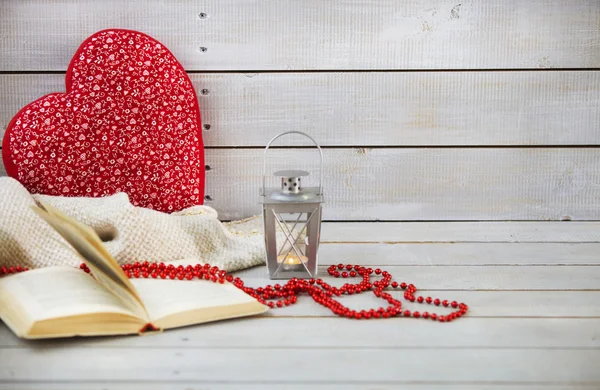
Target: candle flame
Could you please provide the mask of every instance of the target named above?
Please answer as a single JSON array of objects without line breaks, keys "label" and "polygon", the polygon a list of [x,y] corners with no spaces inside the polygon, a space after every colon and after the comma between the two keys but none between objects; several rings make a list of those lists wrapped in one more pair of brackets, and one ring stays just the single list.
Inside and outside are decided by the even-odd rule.
[{"label": "candle flame", "polygon": [[308,262],[308,258],[305,256],[301,256],[299,259],[299,257],[291,253],[286,256],[282,255],[279,255],[277,259],[278,263],[284,262],[285,264],[296,265],[302,264],[303,262],[306,263]]}]

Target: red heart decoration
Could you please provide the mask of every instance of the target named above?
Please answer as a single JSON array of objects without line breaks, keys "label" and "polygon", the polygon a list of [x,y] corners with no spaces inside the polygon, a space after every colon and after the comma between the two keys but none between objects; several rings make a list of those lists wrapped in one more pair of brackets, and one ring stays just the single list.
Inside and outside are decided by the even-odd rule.
[{"label": "red heart decoration", "polygon": [[190,206],[204,204],[204,151],[201,130],[201,120],[197,97],[191,81],[182,66],[168,49],[150,36],[132,30],[112,29],[97,32],[82,43],[69,65],[66,76],[66,93],[55,93],[44,96],[24,107],[10,122],[3,141],[3,159],[8,175],[20,181],[30,192],[51,195],[97,197],[123,192],[128,194],[132,204],[167,212],[177,211]]}]

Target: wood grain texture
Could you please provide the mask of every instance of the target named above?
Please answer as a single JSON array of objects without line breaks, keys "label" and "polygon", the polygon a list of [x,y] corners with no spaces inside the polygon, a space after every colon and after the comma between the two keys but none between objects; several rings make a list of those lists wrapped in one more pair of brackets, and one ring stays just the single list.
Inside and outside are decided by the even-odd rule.
[{"label": "wood grain texture", "polygon": [[476,243],[450,243],[428,244],[417,243],[403,244],[332,244],[322,243],[319,248],[319,262],[324,265],[333,264],[360,264],[366,266],[378,266],[397,265],[401,266],[424,265],[430,266],[487,265],[600,265],[600,244],[533,244],[525,243],[517,244],[495,243],[484,244]]},{"label": "wood grain texture", "polygon": [[[208,89],[211,95],[198,94],[204,124],[210,125],[210,130],[203,132],[204,144],[209,147],[263,146],[273,137],[283,131],[295,130],[311,133],[322,146],[364,146],[541,145],[598,145],[600,138],[600,71],[567,71],[563,72],[462,72],[372,73],[305,73],[191,74],[196,91]],[[21,74],[17,75],[0,75],[0,138],[11,119],[26,104],[50,92],[64,92],[64,74]],[[286,137],[281,145],[307,145],[306,140],[298,137]]]},{"label": "wood grain texture", "polygon": [[[358,382],[373,384],[390,381],[398,384],[414,382],[447,383],[482,382],[486,383],[503,382],[558,384],[573,383],[593,383],[600,386],[600,372],[597,368],[600,361],[600,350],[553,349],[549,350],[497,349],[404,349],[346,348],[342,349],[322,348],[289,349],[273,348],[254,348],[249,356],[248,350],[240,348],[225,349],[221,348],[146,348],[142,351],[132,348],[102,348],[93,353],[83,348],[63,348],[9,349],[3,350],[3,368],[0,372],[0,380],[16,382],[22,380],[37,381],[84,380],[97,382],[110,380],[121,381],[150,382],[156,380],[169,380],[176,381],[199,380],[207,384],[213,382],[243,385],[247,382],[307,384],[314,382],[345,383]],[[397,357],[401,353],[411,357],[401,364]],[[308,369],[289,369],[308,364]],[[296,327],[297,333],[304,330]],[[429,367],[436,367],[434,373]]]},{"label": "wood grain texture", "polygon": [[[124,381],[114,381],[106,382],[102,381],[98,383],[79,381],[55,381],[42,383],[23,381],[16,383],[12,382],[4,383],[0,382],[0,390],[107,390],[107,385],[110,385],[109,389],[114,390],[240,390],[240,384],[212,383],[208,384],[203,381],[170,381],[153,380],[152,383],[145,382],[139,383]],[[242,385],[244,390],[305,390],[308,386],[312,390],[338,390],[342,385],[345,390],[365,390],[365,384],[312,382],[308,384],[292,384],[287,382],[270,384],[260,383],[246,383]],[[467,383],[457,384],[438,383],[402,384],[402,390],[506,390],[507,383],[500,383],[494,384],[471,384]],[[597,390],[597,384],[573,384],[544,386],[553,390]],[[515,385],[511,383],[510,390],[540,390],[540,384],[521,384]],[[398,389],[398,384],[382,383],[376,383],[376,390],[394,390]]]},{"label": "wood grain texture", "polygon": [[[239,390],[241,386],[239,383],[211,383],[207,384],[203,381],[165,381],[155,380],[150,383],[145,382],[139,383],[134,383],[126,381],[114,381],[106,382],[102,381],[98,383],[79,381],[55,381],[43,383],[21,381],[17,383],[12,382],[6,383],[0,382],[0,390],[107,390],[107,384],[110,390]],[[308,384],[280,383],[271,384],[259,383],[243,383],[243,390],[305,390],[308,386],[312,390],[338,390],[342,385],[345,390],[365,390],[365,384],[312,382]],[[456,384],[439,383],[407,384],[402,383],[402,390],[506,390],[506,383],[488,384],[472,384],[468,383]],[[574,384],[545,386],[553,390],[597,390],[597,384]],[[511,383],[510,390],[540,390],[540,384],[521,384],[515,385]],[[376,390],[396,390],[399,384],[376,383]]]},{"label": "wood grain texture", "polygon": [[[97,30],[118,26],[148,33],[168,46],[188,70],[255,69],[260,70],[365,69],[470,69],[493,68],[575,68],[599,66],[600,10],[594,1],[578,0],[479,2],[442,0],[435,2],[382,0],[375,3],[367,0],[347,0],[324,6],[319,0],[311,0],[300,3],[289,0],[267,3],[243,0],[226,1],[208,0],[200,4],[190,1],[179,1],[176,6],[160,1],[124,1],[112,0],[100,2],[70,1],[3,1],[0,11],[0,52],[0,70],[65,70],[69,60],[81,41]],[[204,20],[199,17],[200,11],[208,15]]]},{"label": "wood grain texture", "polygon": [[600,242],[600,222],[589,221],[579,222],[574,221],[546,222],[523,221],[515,222],[496,221],[492,222],[479,222],[466,221],[462,222],[323,222],[321,238],[322,243],[433,243],[527,243],[595,243]]},{"label": "wood grain texture", "polygon": [[[419,290],[424,296],[443,297],[460,302],[468,303],[470,309],[468,318],[484,318],[488,317],[521,318],[533,317],[538,318],[567,318],[571,317],[586,318],[600,318],[600,291],[561,291],[557,290],[535,291],[495,291],[491,290],[481,291],[445,291],[433,290]],[[329,310],[319,305],[315,305],[313,300],[308,297],[301,297],[295,305],[278,310],[269,311],[266,315],[280,317],[335,317]],[[381,303],[373,295],[358,294],[360,295],[339,297],[340,301],[345,305],[355,310],[360,310]],[[405,309],[422,311],[431,309],[419,304],[404,301],[402,292],[390,291],[391,295],[402,301]],[[244,280],[248,286],[263,286],[267,284],[264,279],[245,277]],[[407,280],[402,272],[394,275]],[[336,284],[334,282],[325,278],[329,284]]]},{"label": "wood grain texture", "polygon": [[[600,220],[600,174],[597,168],[600,164],[600,155],[595,148],[567,149],[391,149],[330,149],[325,151],[324,184],[325,200],[323,220],[562,220]],[[260,214],[259,193],[262,171],[263,150],[218,150],[207,150],[205,162],[213,168],[206,175],[207,193],[214,200],[207,204],[214,207],[223,219],[234,219]],[[268,154],[267,174],[292,167],[305,168],[314,173],[318,164],[315,150],[288,150],[276,149]],[[270,175],[266,185],[280,186]]]},{"label": "wood grain texture", "polygon": [[[451,266],[407,266],[385,265],[385,270],[392,274],[395,280],[414,284],[418,289],[427,290],[540,290],[589,290],[600,291],[600,266]],[[266,278],[267,270],[265,266],[259,266],[241,271],[237,274],[241,279],[252,278]],[[318,277],[328,275],[326,271],[327,266],[319,266]],[[346,279],[333,279],[330,284],[340,287]],[[443,294],[449,301],[456,300],[452,297],[453,292],[448,292]],[[263,282],[254,287],[263,286]],[[253,287],[249,282],[245,284]]]},{"label": "wood grain texture", "polygon": [[[108,337],[55,340],[49,340],[42,343],[44,348],[68,347],[73,348],[180,348],[345,348],[481,348],[541,349],[563,348],[600,349],[600,319],[535,319],[463,318],[442,329],[438,322],[398,318],[369,322],[367,332],[363,321],[350,320],[343,318],[279,318],[263,316],[251,319],[223,321],[190,327],[170,330],[157,337]],[[34,350],[39,342],[22,342],[5,326],[0,326],[0,348],[18,348]],[[302,337],[290,337],[290,331],[303,328]]]},{"label": "wood grain texture", "polygon": [[[390,220],[416,221],[455,220],[600,220],[600,174],[597,168],[600,163],[600,156],[595,148],[523,149],[516,148],[472,149],[380,149],[325,149],[324,187],[325,202],[322,219],[339,221],[348,220],[380,221]],[[243,218],[261,214],[258,195],[261,181],[263,151],[254,149],[207,149],[205,162],[212,167],[206,177],[206,194],[213,198],[207,204],[217,210],[221,219],[228,220]],[[317,166],[314,150],[290,150],[276,149],[269,152],[268,175],[277,169],[303,166],[313,172]]]}]

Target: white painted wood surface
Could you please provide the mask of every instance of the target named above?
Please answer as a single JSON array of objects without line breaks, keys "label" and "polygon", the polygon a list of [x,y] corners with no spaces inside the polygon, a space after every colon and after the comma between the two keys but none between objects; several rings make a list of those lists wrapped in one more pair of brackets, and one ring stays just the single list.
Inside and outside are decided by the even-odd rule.
[{"label": "white painted wood surface", "polygon": [[[499,243],[495,244],[471,243],[443,243],[426,245],[413,243],[383,244],[332,244],[322,243],[319,249],[319,259],[322,264],[338,264],[339,262],[356,264],[373,265],[431,266],[463,266],[496,265],[500,266],[521,265],[600,265],[600,256],[598,256],[598,244],[530,244],[526,243],[516,244]],[[540,252],[545,252],[544,258],[539,256]]]},{"label": "white painted wood surface", "polygon": [[[490,265],[482,266],[404,266],[379,264],[382,267],[389,271],[397,280],[414,284],[418,289],[427,290],[431,289],[448,290],[569,290],[580,291],[600,289],[600,268],[596,266],[501,266]],[[253,278],[266,277],[267,272],[265,267],[256,267],[251,269],[240,272],[240,277],[248,277]],[[326,275],[326,266],[322,266],[318,268],[320,277]],[[453,300],[452,292],[447,292],[443,294],[448,300]],[[340,281],[332,284],[341,286],[344,282]],[[342,259],[338,261],[343,263]]]},{"label": "white painted wood surface", "polygon": [[[208,89],[211,95],[198,94],[203,123],[211,126],[202,134],[206,147],[264,146],[274,136],[285,130],[298,130],[314,134],[321,146],[356,146],[515,145],[597,145],[600,141],[600,73],[588,71],[570,71],[528,72],[446,72],[288,73],[248,73],[190,74],[197,91]],[[11,119],[26,104],[48,93],[65,91],[64,74],[0,74],[0,138]],[[306,140],[289,137],[284,145],[306,145]]]},{"label": "white painted wood surface", "polygon": [[[207,324],[201,327],[191,327],[172,330],[156,336],[149,336],[148,344],[155,348],[190,348],[205,349],[228,348],[419,348],[485,348],[544,349],[559,348],[600,349],[600,318],[475,318],[466,317],[449,325],[442,330],[438,322],[399,318],[379,321],[354,321],[333,317],[325,318],[319,317],[263,316],[258,318]],[[48,340],[41,343],[46,348],[73,347],[91,350],[98,348],[135,348],[140,346],[139,336],[113,338],[87,338],[68,340]],[[39,342],[21,342],[4,325],[0,330],[0,348],[23,348],[34,350]],[[302,337],[290,337],[290,329],[304,329]],[[272,311],[287,312],[289,308]],[[436,308],[439,313],[445,310]]]},{"label": "white painted wood surface", "polygon": [[[0,373],[0,379],[44,381],[56,380],[58,371],[63,378],[72,380],[107,381],[106,373],[110,372],[110,380],[125,380],[150,384],[155,380],[193,380],[208,384],[212,382],[236,383],[241,386],[248,382],[295,383],[307,386],[313,383],[341,383],[355,382],[367,384],[390,382],[397,384],[416,382],[443,382],[450,383],[511,381],[524,383],[541,382],[562,384],[566,382],[600,383],[600,372],[597,368],[600,361],[600,349],[530,349],[508,348],[504,349],[472,348],[465,349],[393,348],[272,348],[260,347],[249,350],[244,348],[156,348],[149,345],[141,351],[129,348],[98,348],[96,353],[84,348],[5,349],[3,369]],[[300,369],[305,363],[309,369]],[[399,355],[407,356],[403,360]]]},{"label": "white painted wood surface", "polygon": [[[600,155],[595,148],[569,149],[470,148],[458,149],[379,149],[325,149],[324,185],[325,201],[323,219],[328,220],[559,220],[592,220],[600,218],[600,174],[597,168],[600,164]],[[258,190],[261,182],[263,150],[239,149],[231,150],[213,149],[206,152],[206,164],[212,166],[206,177],[207,193],[215,200],[208,203],[218,211],[221,218],[231,219],[241,218],[260,213]],[[301,167],[313,171],[317,167],[316,151],[303,150],[269,150],[267,169],[269,177],[274,170]],[[274,179],[269,179],[273,186],[279,186]]]},{"label": "white painted wood surface", "polygon": [[[341,222],[324,223],[320,264],[348,262],[382,267],[419,288],[419,294],[467,302],[470,314],[450,325],[402,318],[379,321],[355,321],[338,318],[306,296],[293,306],[254,317],[174,330],[152,337],[103,338],[24,342],[0,325],[0,389],[352,389],[588,389],[600,389],[600,269],[599,138],[600,120],[600,3],[588,0],[549,0],[480,2],[412,0],[342,0],[331,6],[318,0],[262,2],[252,0],[151,1],[13,0],[0,5],[0,137],[11,117],[24,105],[43,94],[63,90],[64,80],[64,70],[80,42],[97,30],[115,26],[147,32],[167,45],[190,73],[196,89],[210,89],[210,95],[199,97],[204,122],[212,127],[203,133],[207,149],[207,193],[222,219],[235,219],[259,213],[258,192],[263,144],[275,134],[290,129],[310,132],[326,147],[325,218]],[[311,150],[275,151],[276,168],[299,161]],[[269,283],[264,266],[238,273],[251,287]],[[382,304],[376,298],[363,294],[340,299],[355,310]],[[424,307],[407,301],[406,309],[423,311]]]},{"label": "white painted wood surface", "polygon": [[593,221],[579,222],[546,222],[542,223],[529,221],[511,222],[414,222],[406,223],[384,222],[375,223],[369,222],[339,223],[323,222],[321,242],[328,243],[457,243],[567,243],[593,243],[600,242],[600,222]]},{"label": "white painted wood surface", "polygon": [[[476,223],[326,223],[323,232],[323,252],[333,257],[359,251],[366,256],[373,250],[371,258],[365,259],[364,264],[381,264],[398,279],[414,283],[424,295],[465,302],[471,307],[467,316],[450,324],[403,318],[372,321],[349,320],[337,317],[305,296],[300,297],[298,305],[270,311],[260,316],[182,328],[147,337],[97,338],[33,341],[18,340],[5,326],[0,327],[0,355],[4,363],[0,375],[0,389],[105,389],[142,388],[147,389],[322,388],[364,388],[393,389],[406,384],[415,389],[471,389],[536,388],[594,389],[600,387],[600,376],[597,368],[600,360],[600,267],[593,256],[600,248],[597,238],[598,222],[500,222]],[[340,297],[342,303],[354,309],[368,308],[382,304],[371,294]],[[236,273],[251,286],[267,285],[266,269],[262,266]],[[405,309],[446,313],[447,308],[403,302]],[[379,236],[388,239],[412,230],[411,242],[398,239],[396,244],[382,244],[373,240]],[[413,264],[423,257],[420,265],[402,265],[404,260],[394,257],[394,247],[399,254],[411,253]],[[496,265],[504,255],[512,258],[503,265]],[[431,266],[430,257],[435,256],[442,265]],[[324,275],[324,279],[335,285],[343,283]],[[390,293],[400,299],[403,292],[399,290]],[[393,248],[383,257],[380,248]],[[308,366],[302,370],[297,369],[300,361]],[[492,243],[478,242],[488,237]]]},{"label": "white painted wood surface", "polygon": [[[261,390],[265,389],[272,390],[297,390],[310,388],[312,390],[336,390],[343,386],[344,390],[363,390],[368,384],[355,384],[346,382],[328,383],[293,384],[282,382],[274,384],[261,383],[244,383],[243,388],[249,390]],[[107,390],[106,384],[101,381],[97,383],[74,381],[65,382],[55,381],[49,384],[42,384],[34,382],[24,382],[16,384],[0,383],[0,390],[26,390],[49,389],[64,390],[82,389],[91,390]],[[210,383],[195,381],[152,381],[152,390],[240,390],[240,383]],[[506,389],[506,382],[500,382],[493,384],[444,384],[425,382],[418,384],[413,383],[407,384],[402,382],[402,389],[411,390],[423,390],[427,389],[438,390],[493,390]],[[122,381],[120,382],[110,382],[110,390],[148,390],[149,383],[135,383]],[[551,390],[572,390],[576,389],[589,390],[597,390],[597,384],[586,384],[552,385]],[[536,384],[524,384],[514,385],[510,384],[510,390],[539,390],[540,386]],[[398,388],[398,384],[377,383],[377,390],[394,390]]]},{"label": "white painted wood surface", "polygon": [[[600,216],[600,174],[597,168],[600,164],[600,156],[595,148],[548,148],[544,149],[496,148],[422,149],[381,148],[325,149],[324,186],[325,200],[323,220],[430,220],[597,220]],[[206,176],[206,194],[214,199],[206,204],[218,210],[220,218],[226,220],[242,218],[260,214],[259,189],[261,183],[263,150],[255,149],[207,149],[205,163],[211,167]],[[268,175],[278,169],[302,166],[314,172],[317,166],[316,151],[307,149],[291,150],[276,149],[269,152]],[[314,163],[302,162],[307,159]]]},{"label": "white painted wood surface", "polygon": [[[312,390],[336,390],[343,386],[344,390],[364,390],[368,384],[355,384],[346,382],[328,383],[292,384],[285,382],[271,384],[261,383],[244,383],[242,388],[249,390],[282,390],[297,390],[310,388]],[[23,382],[16,384],[0,383],[0,390],[35,390],[42,389],[71,390],[75,389],[96,390],[107,390],[106,383],[102,381],[96,383],[76,381],[63,382],[59,381],[42,384],[34,382]],[[207,383],[203,381],[158,381],[154,380],[151,384],[153,390],[240,390],[240,383]],[[402,382],[402,389],[411,390],[493,390],[506,389],[506,383],[500,382],[493,384],[444,384],[426,382],[418,384],[413,383],[407,384]],[[110,382],[110,390],[148,390],[149,383],[134,383],[126,381]],[[586,384],[552,385],[551,390],[572,390],[576,389],[589,390],[597,390],[597,384]],[[514,385],[510,384],[510,390],[539,390],[540,386],[536,384],[524,384]],[[394,390],[398,388],[399,384],[377,383],[376,390]]]},{"label": "white painted wood surface", "polygon": [[[65,70],[70,57],[81,41],[97,30],[118,26],[148,33],[168,46],[187,69],[303,70],[326,69],[409,69],[564,68],[598,67],[600,63],[598,26],[600,15],[596,2],[587,0],[477,1],[440,1],[347,0],[325,5],[319,0],[266,2],[242,0],[207,0],[202,2],[182,1],[173,6],[162,1],[127,1],[111,0],[99,2],[24,0],[3,1],[0,10],[0,53],[0,70]],[[208,14],[206,20],[199,17],[201,12]]]},{"label": "white painted wood surface", "polygon": [[[498,318],[502,317],[519,318],[600,318],[600,289],[586,291],[562,290],[514,290],[510,291],[502,290],[467,290],[445,291],[433,289],[419,290],[425,296],[445,297],[467,303],[470,307],[469,318]],[[310,297],[298,301],[296,305],[289,307],[284,310],[268,312],[268,316],[296,317],[333,317],[332,312],[320,306],[315,306]],[[356,310],[371,306],[379,302],[374,297],[366,295],[357,295],[349,297],[341,297],[341,302]],[[260,286],[266,283],[264,277],[244,277],[249,286]],[[403,301],[403,306],[410,310],[416,310],[423,311],[423,305]],[[404,295],[400,292],[392,291],[389,293],[402,301]]]}]

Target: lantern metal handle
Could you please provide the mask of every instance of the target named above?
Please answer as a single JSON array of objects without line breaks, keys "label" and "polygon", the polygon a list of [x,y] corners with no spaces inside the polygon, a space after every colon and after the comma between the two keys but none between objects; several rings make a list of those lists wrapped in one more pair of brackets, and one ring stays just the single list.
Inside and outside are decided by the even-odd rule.
[{"label": "lantern metal handle", "polygon": [[322,195],[322,180],[323,158],[323,153],[321,148],[317,142],[313,138],[307,134],[299,131],[289,131],[278,134],[270,140],[266,146],[263,157],[263,169],[262,186],[262,190],[261,195],[265,195],[266,166],[266,155],[268,150],[270,146],[275,140],[284,135],[291,134],[299,134],[304,136],[310,139],[315,145],[318,149],[320,154],[319,182],[319,195]]}]

